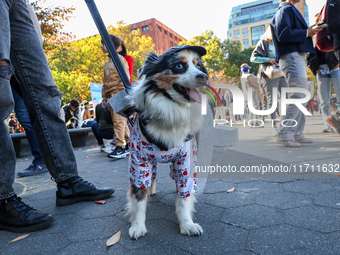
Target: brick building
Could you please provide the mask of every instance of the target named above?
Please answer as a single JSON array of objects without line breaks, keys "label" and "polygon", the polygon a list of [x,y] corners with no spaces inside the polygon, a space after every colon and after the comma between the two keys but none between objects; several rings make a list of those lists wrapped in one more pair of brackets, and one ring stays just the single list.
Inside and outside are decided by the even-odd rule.
[{"label": "brick building", "polygon": [[155,49],[156,53],[160,55],[162,54],[171,47],[174,46],[179,45],[177,44],[181,41],[186,41],[186,39],[169,28],[154,18],[136,23],[130,25],[132,31],[133,30],[139,29],[141,31],[141,35],[150,36],[153,40],[154,45],[155,43]]}]

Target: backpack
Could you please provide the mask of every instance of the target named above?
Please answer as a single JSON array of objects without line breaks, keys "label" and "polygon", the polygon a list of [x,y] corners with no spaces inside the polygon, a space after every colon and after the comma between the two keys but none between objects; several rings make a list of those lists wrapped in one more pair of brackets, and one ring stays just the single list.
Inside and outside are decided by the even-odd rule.
[{"label": "backpack", "polygon": [[340,0],[328,0],[326,4],[327,5],[325,18],[327,18],[325,20],[328,25],[328,29],[329,33],[336,34],[340,34]]},{"label": "backpack", "polygon": [[[327,52],[334,51],[333,42],[333,37],[331,33],[329,31],[327,27],[325,28],[323,28],[316,36],[316,44],[317,48],[321,51]],[[325,4],[321,10],[319,14],[318,22],[324,21],[325,23],[327,19],[327,4]]]}]

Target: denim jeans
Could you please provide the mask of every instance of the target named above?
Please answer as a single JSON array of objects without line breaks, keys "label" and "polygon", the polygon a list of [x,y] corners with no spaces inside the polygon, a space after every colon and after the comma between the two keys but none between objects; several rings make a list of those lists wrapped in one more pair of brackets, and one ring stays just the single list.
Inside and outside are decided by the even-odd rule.
[{"label": "denim jeans", "polygon": [[[278,93],[277,95],[279,99],[281,92],[281,88],[286,87],[288,86],[284,77],[280,77],[280,78],[273,79],[265,78],[263,80],[264,89],[267,97],[267,109],[269,109],[272,107],[273,99],[273,88],[277,88],[278,89]],[[276,108],[274,112],[270,115],[272,120],[273,120],[273,125],[276,125]]]},{"label": "denim jeans", "polygon": [[34,163],[39,164],[44,163],[44,160],[39,148],[38,143],[35,136],[30,120],[28,111],[21,96],[13,89],[12,88],[12,92],[14,100],[14,110],[16,114],[16,116],[20,124],[24,127],[27,139],[29,143],[33,157],[34,157],[33,162]]},{"label": "denim jeans", "polygon": [[[75,157],[70,139],[64,122],[58,117],[61,103],[61,96],[55,84],[37,33],[30,18],[25,1],[23,0],[4,0],[0,2],[0,92],[0,119],[5,120],[11,112],[14,106],[14,102],[11,90],[10,79],[14,72],[20,84],[20,90],[25,104],[29,113],[32,126],[45,162],[52,176],[56,182],[62,181],[78,175]],[[15,194],[13,187],[16,160],[13,145],[8,131],[4,122],[0,120],[0,199],[5,199]]]},{"label": "denim jeans", "polygon": [[339,69],[332,71],[330,74],[326,75],[319,73],[316,74],[318,89],[318,96],[320,100],[320,105],[323,119],[324,123],[324,128],[326,128],[327,124],[326,120],[327,116],[331,114],[330,100],[331,96],[331,83],[333,86],[333,88],[336,95],[337,102],[340,102],[340,69]]},{"label": "denim jeans", "polygon": [[114,135],[114,131],[113,130],[107,131],[100,131],[99,128],[97,121],[94,120],[91,125],[92,131],[95,136],[96,139],[98,143],[99,146],[104,145],[103,139],[113,139]]},{"label": "denim jeans", "polygon": [[[307,79],[306,60],[307,54],[305,53],[292,52],[285,55],[281,56],[280,61],[280,67],[284,75],[286,81],[289,87],[294,87],[307,89]],[[280,121],[285,124],[280,126],[278,136],[278,140],[298,140],[304,137],[303,133],[305,125],[305,116],[299,108],[294,104],[289,104],[286,108],[286,115],[281,115]],[[289,93],[289,98],[291,99],[296,98],[300,99],[305,97],[305,94],[301,93]]]}]

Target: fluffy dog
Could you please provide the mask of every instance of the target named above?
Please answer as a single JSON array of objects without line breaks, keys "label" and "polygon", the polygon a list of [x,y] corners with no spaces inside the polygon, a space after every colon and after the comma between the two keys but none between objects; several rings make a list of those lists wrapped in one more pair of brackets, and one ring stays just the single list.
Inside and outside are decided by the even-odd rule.
[{"label": "fluffy dog", "polygon": [[130,216],[131,226],[128,233],[132,239],[136,239],[146,234],[145,218],[147,199],[147,193],[152,196],[156,191],[156,177],[157,163],[170,163],[170,176],[175,180],[177,189],[176,212],[180,226],[180,233],[188,235],[199,235],[203,233],[201,226],[192,220],[192,214],[194,210],[196,183],[194,169],[196,162],[197,151],[196,142],[194,134],[198,131],[202,123],[201,106],[201,89],[208,81],[207,72],[201,61],[201,56],[206,55],[206,50],[199,46],[182,45],[173,47],[160,56],[155,53],[150,53],[143,65],[138,71],[140,79],[134,86],[131,95],[131,100],[138,113],[136,120],[130,135],[130,159],[129,163],[130,179],[130,185],[128,193],[128,212]]}]

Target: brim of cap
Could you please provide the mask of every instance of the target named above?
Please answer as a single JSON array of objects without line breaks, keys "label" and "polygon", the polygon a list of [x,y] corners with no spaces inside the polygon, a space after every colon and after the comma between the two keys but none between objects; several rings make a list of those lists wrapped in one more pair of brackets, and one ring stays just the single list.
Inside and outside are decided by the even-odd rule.
[{"label": "brim of cap", "polygon": [[171,48],[165,52],[164,52],[163,56],[171,55],[171,54],[184,50],[191,50],[197,53],[201,56],[203,56],[207,53],[205,48],[200,46],[184,45],[179,45]]}]

